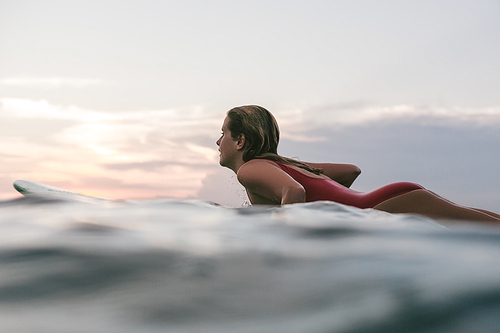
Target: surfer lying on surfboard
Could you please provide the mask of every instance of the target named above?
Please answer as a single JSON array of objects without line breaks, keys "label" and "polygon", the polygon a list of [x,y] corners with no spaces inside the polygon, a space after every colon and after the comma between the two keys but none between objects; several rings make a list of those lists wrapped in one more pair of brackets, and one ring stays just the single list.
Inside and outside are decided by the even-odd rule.
[{"label": "surfer lying on surfboard", "polygon": [[222,134],[216,143],[219,147],[220,157],[219,164],[236,172],[238,180],[245,188],[252,204],[269,204],[278,205],[323,200],[327,200],[361,208],[371,208],[392,213],[412,213],[440,219],[454,219],[478,221],[500,222],[500,215],[489,211],[461,206],[447,200],[417,184],[405,182],[389,184],[373,191],[365,193],[352,190],[349,187],[361,172],[359,168],[350,164],[314,163],[301,162],[278,155],[279,130],[277,122],[271,113],[263,107],[253,105],[236,107],[228,111],[222,126]]}]

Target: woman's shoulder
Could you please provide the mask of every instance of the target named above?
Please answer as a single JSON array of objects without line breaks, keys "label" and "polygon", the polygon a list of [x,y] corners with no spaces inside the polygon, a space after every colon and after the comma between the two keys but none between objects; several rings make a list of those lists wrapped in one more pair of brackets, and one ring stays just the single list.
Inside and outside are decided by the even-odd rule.
[{"label": "woman's shoulder", "polygon": [[291,172],[299,173],[311,178],[328,179],[329,177],[325,175],[321,174],[316,174],[300,167],[295,165],[290,164],[286,164],[265,159],[255,159],[247,162],[240,168],[237,174],[238,180],[243,181],[250,179],[261,178],[265,174],[270,175],[273,177],[281,177],[286,174],[288,179]]},{"label": "woman's shoulder", "polygon": [[263,169],[274,168],[278,168],[277,164],[273,161],[264,159],[252,159],[252,160],[245,162],[239,169],[237,173],[239,176],[240,172],[242,174],[252,172],[261,172],[259,171]]},{"label": "woman's shoulder", "polygon": [[277,176],[277,172],[281,173],[282,171],[276,163],[270,160],[262,159],[254,159],[244,163],[237,171],[237,178],[240,183],[252,182],[265,176]]}]

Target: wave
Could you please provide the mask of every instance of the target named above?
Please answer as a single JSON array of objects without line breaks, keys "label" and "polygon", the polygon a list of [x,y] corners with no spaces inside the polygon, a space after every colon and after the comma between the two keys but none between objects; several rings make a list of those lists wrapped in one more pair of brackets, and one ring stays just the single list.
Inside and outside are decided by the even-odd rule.
[{"label": "wave", "polygon": [[37,197],[0,202],[0,320],[3,332],[344,332],[440,332],[495,331],[499,325],[498,310],[500,303],[500,228],[471,224],[441,225],[432,220],[414,215],[394,215],[372,210],[362,210],[330,202],[320,202],[274,207],[225,208],[209,202],[197,201],[161,200],[90,204]]}]

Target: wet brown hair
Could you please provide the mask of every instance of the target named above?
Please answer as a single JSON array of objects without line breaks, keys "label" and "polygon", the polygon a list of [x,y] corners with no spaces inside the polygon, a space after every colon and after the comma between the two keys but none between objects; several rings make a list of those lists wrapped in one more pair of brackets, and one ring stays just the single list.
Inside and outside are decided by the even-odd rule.
[{"label": "wet brown hair", "polygon": [[229,117],[228,128],[230,130],[232,139],[236,140],[240,134],[244,134],[245,138],[245,150],[242,157],[245,162],[254,159],[266,159],[285,164],[294,165],[319,175],[323,170],[310,167],[305,163],[278,155],[277,150],[280,135],[278,125],[276,120],[270,112],[264,108],[256,105],[248,105],[236,107],[228,111],[227,116]]}]

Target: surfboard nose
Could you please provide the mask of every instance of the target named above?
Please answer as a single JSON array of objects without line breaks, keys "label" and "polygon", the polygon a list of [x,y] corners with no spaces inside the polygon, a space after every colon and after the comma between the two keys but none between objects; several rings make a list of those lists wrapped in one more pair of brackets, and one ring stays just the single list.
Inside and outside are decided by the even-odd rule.
[{"label": "surfboard nose", "polygon": [[29,182],[22,180],[17,180],[13,182],[13,187],[20,193],[24,195],[29,193],[28,189],[26,188],[28,187],[27,184]]}]

